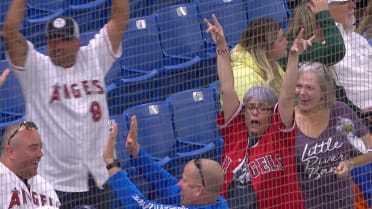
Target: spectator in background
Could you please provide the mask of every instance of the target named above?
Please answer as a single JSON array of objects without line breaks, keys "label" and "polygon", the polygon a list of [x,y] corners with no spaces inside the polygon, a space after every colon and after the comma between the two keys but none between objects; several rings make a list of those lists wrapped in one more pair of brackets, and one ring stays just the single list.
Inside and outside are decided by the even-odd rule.
[{"label": "spectator in background", "polygon": [[10,72],[10,70],[9,69],[5,69],[0,76],[0,87],[3,85]]},{"label": "spectator in background", "polygon": [[224,209],[229,208],[226,202],[220,195],[223,183],[223,174],[221,166],[217,162],[207,159],[196,159],[192,160],[185,165],[184,171],[181,180],[179,181],[157,164],[140,146],[137,139],[137,121],[134,115],[131,119],[130,129],[127,137],[126,146],[132,158],[131,162],[148,181],[153,187],[158,196],[162,199],[167,199],[169,205],[149,201],[143,195],[129,179],[125,171],[122,171],[118,162],[114,157],[114,153],[116,141],[117,129],[117,124],[114,124],[108,140],[107,140],[103,155],[104,160],[107,165],[108,172],[110,176],[109,182],[112,187],[117,199],[120,201],[121,205],[127,209],[142,208],[185,208]]},{"label": "spectator in background", "polygon": [[333,17],[345,43],[346,53],[345,57],[339,62],[333,66],[338,78],[338,84],[344,87],[346,91],[346,94],[351,101],[357,106],[362,109],[362,112],[367,112],[372,109],[372,86],[370,80],[372,76],[372,71],[370,71],[370,63],[372,59],[372,49],[369,45],[366,39],[354,31],[355,27],[355,20],[354,11],[356,6],[354,0],[328,0],[331,16]]},{"label": "spectator in background", "polygon": [[3,29],[3,35],[7,50],[9,62],[15,70],[15,74],[21,85],[23,93],[26,99],[26,119],[34,121],[44,128],[40,130],[40,134],[44,141],[43,145],[45,154],[40,166],[40,174],[53,184],[62,203],[61,209],[70,209],[77,205],[85,204],[94,206],[98,209],[107,208],[109,190],[103,186],[108,178],[101,155],[104,143],[109,133],[105,127],[109,118],[105,92],[104,78],[114,61],[121,56],[121,40],[128,23],[129,15],[129,0],[112,0],[111,18],[108,22],[90,42],[88,46],[80,47],[79,28],[75,20],[70,17],[57,17],[47,22],[46,29],[48,56],[39,53],[29,41],[19,32],[24,16],[27,0],[13,0],[8,10]]},{"label": "spectator in background", "polygon": [[[208,27],[207,32],[211,33],[217,48],[217,66],[223,105],[222,111],[218,117],[217,122],[224,140],[223,156],[222,156],[225,178],[223,194],[227,197],[230,208],[242,208],[246,209],[263,208],[304,208],[296,171],[294,154],[295,150],[295,127],[293,115],[294,99],[292,92],[295,88],[295,83],[290,83],[289,80],[296,80],[296,77],[291,77],[292,73],[285,73],[278,102],[274,92],[268,87],[256,86],[249,89],[241,103],[234,87],[234,79],[229,52],[222,28],[214,14],[213,16],[214,26],[205,18],[205,22]],[[299,55],[310,45],[312,39],[302,40],[303,31],[302,29],[294,42],[289,53],[287,72],[297,71]]]},{"label": "spectator in background", "polygon": [[372,47],[372,2],[371,0],[365,9],[362,17],[356,30],[357,34],[358,33],[367,39],[370,46]]},{"label": "spectator in background", "polygon": [[[304,28],[304,38],[307,39],[315,35],[315,38],[312,46],[300,56],[300,62],[307,61],[313,61],[320,62],[328,66],[337,63],[345,57],[345,47],[343,39],[334,21],[329,12],[327,0],[309,0],[298,5],[293,11],[288,30],[286,34],[289,43],[287,47],[288,52],[293,42],[301,28]],[[287,59],[285,58],[281,60],[282,66],[285,66]]]},{"label": "spectator in background", "polygon": [[264,18],[258,18],[252,22],[244,32],[238,45],[232,50],[231,55],[232,64],[235,84],[235,88],[237,92],[239,100],[242,101],[245,92],[253,86],[257,85],[271,87],[277,96],[279,93],[284,71],[276,61],[288,55],[286,49],[288,43],[279,23],[275,20]]},{"label": "spectator in background", "polygon": [[34,208],[45,205],[59,207],[60,203],[57,195],[52,186],[37,173],[38,165],[43,156],[42,147],[42,141],[37,129],[37,126],[32,122],[25,121],[25,122],[15,124],[8,127],[6,129],[1,142],[0,169],[0,208],[7,209],[17,208],[24,209]]}]

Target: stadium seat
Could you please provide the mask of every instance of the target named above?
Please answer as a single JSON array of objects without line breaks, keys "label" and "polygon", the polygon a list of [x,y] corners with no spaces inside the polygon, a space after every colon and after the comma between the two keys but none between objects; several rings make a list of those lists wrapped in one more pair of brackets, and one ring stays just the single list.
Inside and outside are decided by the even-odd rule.
[{"label": "stadium seat", "polygon": [[218,105],[217,95],[214,89],[210,88],[196,88],[172,94],[165,99],[170,103],[170,105],[172,112],[174,128],[178,144],[178,152],[186,152],[199,149],[205,146],[215,147],[212,152],[202,153],[206,157],[213,157],[219,162],[223,143],[223,141],[215,121],[219,110]]},{"label": "stadium seat", "polygon": [[288,8],[287,1],[283,0],[246,0],[248,1],[244,1],[247,13],[248,21],[248,26],[249,26],[251,22],[257,18],[262,17],[266,17],[274,19],[281,23],[283,30],[287,29],[288,22],[290,15],[290,11]]},{"label": "stadium seat", "polygon": [[[13,113],[17,115],[23,115],[25,112],[25,102],[21,87],[13,72],[11,71],[9,75],[0,89],[0,112]],[[2,73],[6,68],[10,68],[10,67],[7,60],[1,60],[0,63],[0,73]]]},{"label": "stadium seat", "polygon": [[142,75],[150,72],[155,69],[159,71],[160,78],[158,83],[157,94],[155,99],[158,100],[165,98],[167,94],[177,91],[183,88],[187,88],[191,79],[186,76],[190,75],[190,71],[195,68],[201,59],[197,56],[190,58],[175,56],[170,56],[163,52],[159,38],[159,33],[154,16],[145,16],[143,17],[130,19],[127,30],[124,36],[123,43],[122,68],[124,72],[122,74],[124,78]]},{"label": "stadium seat", "polygon": [[365,200],[367,200],[369,205],[372,206],[372,180],[371,182],[372,176],[372,163],[370,163],[363,166],[356,168],[354,168],[351,172],[352,177],[354,181],[361,191],[363,193]]},{"label": "stadium seat", "polygon": [[81,32],[96,31],[100,29],[107,22],[108,18],[108,13],[107,0],[69,0],[69,5],[67,11],[68,15],[73,17],[78,23],[80,27]]},{"label": "stadium seat", "polygon": [[49,20],[54,18],[65,14],[65,9],[67,8],[67,4],[65,0],[54,0],[49,2],[42,0],[29,0],[27,4],[27,14],[24,21],[23,33],[27,39],[33,43],[35,47],[39,47],[45,45],[46,45],[45,25]]},{"label": "stadium seat", "polygon": [[138,122],[138,139],[141,146],[146,151],[162,166],[178,178],[181,175],[183,167],[187,161],[196,157],[200,156],[204,153],[211,151],[214,147],[210,146],[201,146],[200,148],[192,150],[187,150],[187,152],[179,152],[177,139],[176,139],[173,127],[172,118],[172,112],[170,111],[169,102],[161,100],[139,105],[129,108],[122,113],[126,116],[129,125],[129,121],[131,116],[135,115]]},{"label": "stadium seat", "polygon": [[159,71],[155,69],[145,74],[128,78],[123,78],[119,80],[108,85],[106,89],[107,95],[107,100],[109,108],[109,114],[114,115],[122,113],[126,109],[133,106],[148,102],[153,101],[157,94],[158,83],[159,75]]},{"label": "stadium seat", "polygon": [[123,114],[125,115],[128,125],[130,124],[130,120],[133,115],[135,115],[137,119],[138,125],[138,140],[144,150],[156,160],[159,161],[165,160],[165,163],[170,156],[174,156],[176,152],[175,141],[175,137],[173,129],[172,120],[172,116],[167,102],[162,100],[138,105],[129,108],[125,110]]},{"label": "stadium seat", "polygon": [[[195,0],[198,8],[199,15],[202,20],[205,18],[211,20],[211,15],[214,13],[223,27],[226,38],[229,45],[233,47],[238,43],[244,30],[246,29],[247,25],[247,14],[242,0]],[[205,39],[208,45],[212,45],[214,49],[214,43],[209,34],[204,33],[205,35]],[[201,25],[204,32],[206,29],[205,23]]]},{"label": "stadium seat", "polygon": [[[169,84],[173,88],[178,88],[175,92],[193,88],[200,87],[212,80],[216,79],[215,60],[215,53],[209,53],[206,49],[201,29],[201,22],[198,15],[196,6],[193,2],[189,4],[180,4],[159,9],[154,14],[159,31],[159,35],[162,48],[166,55],[192,59],[200,57],[200,61],[198,65],[177,77],[177,76],[168,75]],[[183,86],[178,86],[180,82]]]}]

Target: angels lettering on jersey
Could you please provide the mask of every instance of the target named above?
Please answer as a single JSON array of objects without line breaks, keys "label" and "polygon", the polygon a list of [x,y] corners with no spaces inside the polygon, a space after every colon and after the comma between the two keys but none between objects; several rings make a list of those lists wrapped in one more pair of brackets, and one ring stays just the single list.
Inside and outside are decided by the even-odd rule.
[{"label": "angels lettering on jersey", "polygon": [[69,84],[57,84],[53,86],[53,89],[51,97],[49,101],[50,104],[60,101],[64,99],[75,99],[80,98],[84,96],[87,96],[97,94],[104,94],[105,92],[103,85],[101,84],[99,80],[85,80],[80,82]]},{"label": "angels lettering on jersey", "polygon": [[13,188],[10,192],[10,199],[9,204],[7,208],[9,209],[24,208],[35,208],[41,206],[49,205],[50,206],[58,207],[59,204],[58,201],[44,194],[39,193],[31,190],[30,192],[25,190],[25,189],[18,190],[17,188]]}]

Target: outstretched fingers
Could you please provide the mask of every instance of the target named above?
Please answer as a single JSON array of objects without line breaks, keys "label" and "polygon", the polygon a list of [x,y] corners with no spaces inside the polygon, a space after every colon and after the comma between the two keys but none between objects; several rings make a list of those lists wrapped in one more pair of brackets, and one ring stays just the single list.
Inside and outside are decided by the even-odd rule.
[{"label": "outstretched fingers", "polygon": [[136,116],[132,116],[131,119],[130,125],[130,129],[127,138],[126,143],[126,147],[129,152],[130,152],[133,157],[136,157],[138,154],[139,150],[139,146],[140,146],[138,142],[137,131],[137,121]]}]

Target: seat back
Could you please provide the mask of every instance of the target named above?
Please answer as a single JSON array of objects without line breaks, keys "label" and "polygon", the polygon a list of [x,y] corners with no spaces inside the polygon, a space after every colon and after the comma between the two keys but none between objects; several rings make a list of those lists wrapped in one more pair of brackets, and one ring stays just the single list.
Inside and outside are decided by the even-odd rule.
[{"label": "seat back", "polygon": [[130,117],[134,115],[136,116],[138,123],[138,140],[142,148],[148,152],[152,157],[161,159],[167,156],[172,156],[175,151],[175,147],[176,141],[173,129],[172,120],[172,116],[167,102],[163,101],[158,101],[156,102],[146,103],[129,108],[122,113],[126,116],[129,125],[130,123]]},{"label": "seat back", "polygon": [[123,43],[123,48],[122,63],[125,69],[136,71],[142,71],[146,72],[163,67],[163,54],[160,43],[158,31],[155,20],[154,16],[143,16],[145,17],[134,18],[130,19],[128,25],[127,29],[124,35]]},{"label": "seat back", "polygon": [[164,52],[169,55],[178,55],[186,57],[193,57],[196,55],[201,55],[205,51],[205,47],[202,35],[200,24],[200,20],[198,16],[196,5],[192,3],[188,4],[180,4],[162,8],[154,12],[156,18],[156,22],[159,30],[160,38],[161,45]]},{"label": "seat back", "polygon": [[218,113],[217,98],[215,91],[211,88],[196,88],[172,94],[166,99],[170,104],[173,115],[173,119],[176,136],[180,140],[200,144],[207,144],[221,138],[215,121]]},{"label": "seat back", "polygon": [[107,22],[108,18],[109,11],[105,10],[110,10],[111,6],[108,6],[108,0],[67,0],[68,4],[67,14],[72,17],[76,20],[80,27],[80,32],[96,31],[103,27]]},{"label": "seat back", "polygon": [[[247,17],[245,8],[242,0],[195,0],[198,8],[199,15],[201,19],[206,18],[211,20],[211,15],[215,14],[223,28],[228,44],[232,46],[238,43],[244,30],[246,29],[247,25]],[[205,38],[208,43],[213,43],[210,34],[205,34]],[[205,31],[206,29],[206,25],[202,23],[202,30]]]},{"label": "seat back", "polygon": [[290,10],[288,9],[287,2],[283,0],[247,0],[246,2],[245,0],[245,5],[247,13],[248,21],[248,27],[252,21],[260,17],[266,17],[274,19],[278,21],[281,25],[284,30],[286,30],[288,23],[288,22],[290,15]]}]

